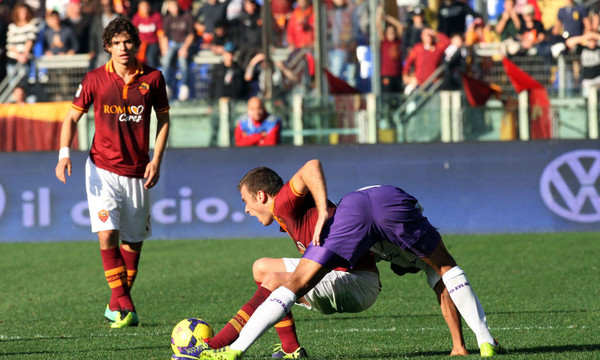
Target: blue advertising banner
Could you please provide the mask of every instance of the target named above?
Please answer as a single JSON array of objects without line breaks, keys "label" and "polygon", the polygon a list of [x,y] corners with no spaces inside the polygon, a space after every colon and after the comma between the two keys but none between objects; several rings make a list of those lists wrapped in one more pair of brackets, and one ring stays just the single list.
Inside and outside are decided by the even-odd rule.
[{"label": "blue advertising banner", "polygon": [[[258,166],[267,166],[277,171],[287,181],[305,161],[315,158],[321,159],[326,174],[330,198],[336,202],[346,193],[368,185],[389,184],[398,186],[417,197],[425,208],[425,214],[442,233],[490,233],[600,231],[600,147],[598,141],[534,141],[530,142],[337,146],[324,146],[167,150],[158,185],[151,190],[153,238],[164,239],[242,238],[283,236],[276,225],[265,228],[256,219],[244,214],[244,205],[237,190],[237,182],[249,170]],[[84,182],[84,165],[88,154],[75,152],[72,156],[73,174],[64,185],[54,177],[57,153],[0,153],[0,242],[19,242],[97,240],[90,230]]]}]

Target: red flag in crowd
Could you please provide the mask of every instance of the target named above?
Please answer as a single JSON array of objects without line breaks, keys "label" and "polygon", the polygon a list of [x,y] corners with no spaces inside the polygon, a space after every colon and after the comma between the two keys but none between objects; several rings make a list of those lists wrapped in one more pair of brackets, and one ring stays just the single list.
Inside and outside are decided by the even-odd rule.
[{"label": "red flag in crowd", "polygon": [[465,74],[460,75],[462,78],[463,88],[467,99],[470,105],[474,107],[479,106],[483,106],[492,95],[500,94],[501,90],[495,85],[491,85],[483,81],[474,78]]},{"label": "red flag in crowd", "polygon": [[360,90],[353,87],[343,80],[330,73],[327,69],[323,69],[325,73],[330,92],[330,93],[334,95],[355,94],[361,94]]},{"label": "red flag in crowd", "polygon": [[550,102],[546,88],[542,84],[537,81],[511,61],[505,57],[502,61],[507,75],[511,83],[518,93],[525,90],[529,91],[529,102],[530,130],[532,139],[547,139],[551,138],[551,113]]}]

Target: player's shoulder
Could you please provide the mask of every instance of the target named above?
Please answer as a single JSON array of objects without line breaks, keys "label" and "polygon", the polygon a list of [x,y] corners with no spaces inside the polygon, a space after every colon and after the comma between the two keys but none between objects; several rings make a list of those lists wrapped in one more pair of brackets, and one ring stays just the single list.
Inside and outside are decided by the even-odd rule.
[{"label": "player's shoulder", "polygon": [[160,80],[162,75],[162,72],[157,69],[156,69],[145,64],[141,64],[142,76],[143,77],[148,80]]}]

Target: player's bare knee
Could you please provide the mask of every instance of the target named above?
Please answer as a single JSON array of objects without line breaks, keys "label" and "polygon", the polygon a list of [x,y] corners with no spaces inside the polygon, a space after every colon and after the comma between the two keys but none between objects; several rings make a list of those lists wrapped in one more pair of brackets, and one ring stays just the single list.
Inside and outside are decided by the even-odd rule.
[{"label": "player's bare knee", "polygon": [[252,268],[254,280],[260,282],[264,282],[266,274],[269,273],[268,269],[266,264],[267,258],[260,258],[253,263],[253,267]]},{"label": "player's bare knee", "polygon": [[119,246],[119,230],[105,230],[98,232],[98,237],[101,249],[105,250],[115,248]]}]

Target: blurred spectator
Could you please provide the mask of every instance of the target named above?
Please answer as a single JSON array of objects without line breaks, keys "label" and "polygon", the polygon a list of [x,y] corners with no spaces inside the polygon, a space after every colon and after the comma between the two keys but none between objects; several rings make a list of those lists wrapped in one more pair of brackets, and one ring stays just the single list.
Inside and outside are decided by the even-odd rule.
[{"label": "blurred spectator", "polygon": [[328,63],[328,70],[335,76],[343,79],[351,83],[356,83],[354,78],[356,72],[354,64],[357,61],[352,61],[355,56],[357,44],[353,37],[353,17],[355,6],[353,2],[349,0],[333,0],[332,4],[332,8],[327,10],[328,22],[330,38],[329,42]]},{"label": "blurred spectator", "polygon": [[26,92],[24,87],[19,85],[14,88],[11,95],[11,99],[9,99],[10,104],[11,103],[18,104],[22,105],[27,103],[26,98]]},{"label": "blurred spectator", "polygon": [[548,42],[547,43],[543,24],[539,21],[535,20],[535,8],[529,4],[523,7],[522,13],[523,21],[520,32],[516,39],[508,39],[503,42],[503,51],[508,55],[521,55],[525,54],[532,55],[537,55],[550,57],[550,48]]},{"label": "blurred spectator", "polygon": [[[377,10],[376,25],[380,41],[381,63],[381,82],[382,86],[381,91],[385,93],[399,93],[403,91],[402,68],[402,42],[399,37],[402,31],[402,25],[399,20],[392,16],[384,14],[382,5]],[[385,29],[382,28],[385,24]]]},{"label": "blurred spectator", "polygon": [[423,7],[417,6],[411,11],[410,15],[410,19],[408,24],[404,30],[402,36],[402,51],[405,55],[410,51],[415,44],[421,41],[421,32],[424,28],[428,26],[425,17],[425,13]]},{"label": "blurred spectator", "polygon": [[198,35],[202,37],[203,44],[211,44],[214,34],[215,26],[217,22],[222,22],[227,20],[226,15],[227,8],[231,0],[227,0],[220,2],[217,0],[206,0],[194,17],[195,21],[194,26]]},{"label": "blurred spectator", "polygon": [[466,30],[466,18],[468,14],[474,17],[482,17],[477,13],[463,0],[443,0],[438,12],[438,31],[443,33],[449,37],[455,34],[464,34]]},{"label": "blurred spectator", "polygon": [[146,0],[141,0],[138,5],[138,12],[133,16],[132,23],[138,28],[141,44],[137,56],[140,61],[145,63],[151,67],[156,68],[159,66],[159,57],[160,51],[159,44],[159,40],[164,34],[162,22],[162,17],[159,13],[152,10],[150,3]]},{"label": "blurred spectator", "polygon": [[238,59],[239,64],[244,68],[248,65],[250,59],[262,49],[262,27],[261,8],[256,2],[256,0],[243,0],[243,10],[236,22],[237,26],[236,33],[236,39],[234,42],[239,46]]},{"label": "blurred spectator", "polygon": [[114,19],[119,16],[114,10],[112,0],[100,0],[101,12],[93,18],[90,30],[90,38],[89,42],[90,58],[91,58],[90,65],[92,69],[106,64],[110,59],[104,47],[103,43],[102,34],[105,27]]},{"label": "blurred spectator", "polygon": [[113,5],[116,13],[122,16],[124,16],[128,17],[131,4],[129,0],[113,0]]},{"label": "blurred spectator", "polygon": [[271,0],[271,11],[273,19],[273,24],[274,32],[272,40],[274,45],[278,47],[285,47],[284,41],[286,40],[284,35],[288,20],[291,15],[293,8],[294,0]]},{"label": "blurred spectator", "polygon": [[175,76],[176,67],[172,64],[176,61],[181,76],[180,85],[177,94],[179,100],[184,101],[188,99],[190,94],[189,86],[190,82],[190,63],[192,59],[192,51],[191,47],[195,40],[194,25],[194,20],[189,12],[181,11],[177,0],[167,0],[167,13],[163,19],[164,36],[161,39],[161,52],[162,56],[161,63],[162,69],[167,85],[167,92],[170,97],[172,93],[171,88],[176,81]]},{"label": "blurred spectator", "polygon": [[[249,97],[257,96],[264,98],[266,90],[266,66],[265,55],[262,53],[257,53],[250,61],[245,70],[244,79],[248,84]],[[282,97],[279,95],[288,95],[283,89],[283,75],[280,69],[276,66],[272,68],[271,79],[272,86],[270,99]]]},{"label": "blurred spectator", "polygon": [[460,34],[455,34],[450,38],[450,43],[445,50],[443,61],[447,66],[444,72],[444,83],[442,89],[445,90],[460,90],[462,87],[462,74],[467,73],[468,67],[468,59],[469,53],[462,35]]},{"label": "blurred spectator", "polygon": [[247,114],[242,116],[238,119],[234,134],[236,146],[272,146],[280,143],[281,131],[281,120],[277,117],[267,112],[261,99],[257,97],[253,97],[248,100],[247,107]]},{"label": "blurred spectator", "polygon": [[245,0],[231,0],[228,5],[226,11],[226,20],[228,21],[232,21],[238,19],[241,15],[243,11],[243,1]]},{"label": "blurred spectator", "polygon": [[[403,71],[404,83],[407,85],[404,92],[408,93],[412,92],[417,86],[421,86],[433,73],[440,64],[443,58],[445,49],[449,44],[449,38],[443,33],[432,30],[434,29],[426,28],[421,32],[421,43],[416,44],[409,53],[403,67]],[[413,66],[414,68],[414,76],[410,76]]]},{"label": "blurred spectator", "polygon": [[6,40],[7,61],[6,70],[9,77],[17,64],[22,64],[25,68],[27,75],[29,72],[29,66],[30,62],[33,58],[32,51],[33,47],[38,35],[40,23],[37,18],[34,18],[33,13],[28,5],[22,3],[18,3],[13,7],[12,14],[12,21],[8,26]]},{"label": "blurred spectator", "polygon": [[464,42],[467,47],[472,47],[477,44],[481,44],[492,43],[496,41],[495,35],[490,26],[486,25],[483,18],[477,16],[469,26],[465,34]]},{"label": "blurred spectator", "polygon": [[311,53],[304,49],[295,49],[290,53],[285,61],[275,61],[274,64],[281,72],[282,76],[282,86],[285,91],[295,94],[299,94],[306,95],[310,93],[313,88],[313,72],[311,72],[311,65],[314,69],[314,60]]},{"label": "blurred spectator", "polygon": [[[515,8],[518,14],[522,15],[524,7],[528,5],[529,5],[533,6],[534,10],[534,19],[538,21],[541,21],[541,12],[537,3],[539,1],[535,0],[515,0]],[[561,2],[563,1],[565,0],[561,0]]]},{"label": "blurred spectator", "polygon": [[214,35],[211,42],[207,44],[203,43],[201,46],[202,48],[209,49],[214,53],[218,55],[223,54],[224,50],[224,45],[228,42],[233,42],[233,35],[231,35],[228,23],[226,20],[222,20],[215,23]]},{"label": "blurred spectator", "polygon": [[287,27],[287,41],[289,47],[298,49],[307,48],[313,48],[315,38],[314,35],[314,25],[315,21],[314,17],[312,1],[310,0],[298,0],[297,5],[290,17]]},{"label": "blurred spectator", "polygon": [[6,46],[7,28],[10,21],[10,9],[2,4],[0,7],[0,82],[5,79],[6,73]]},{"label": "blurred spectator", "polygon": [[595,31],[596,32],[600,30],[600,2],[596,2],[590,6],[588,10],[590,15],[590,21],[591,31]]},{"label": "blurred spectator", "polygon": [[552,34],[558,36],[562,36],[565,40],[572,36],[579,36],[591,30],[591,23],[588,17],[588,12],[586,7],[582,5],[576,4],[574,0],[567,0],[567,6],[563,7],[558,10],[557,20],[552,29]]},{"label": "blurred spectator", "polygon": [[71,28],[67,25],[61,25],[60,14],[54,10],[47,15],[46,20],[47,27],[44,31],[43,39],[43,47],[45,56],[62,55],[71,55],[77,53],[79,49],[79,42]]},{"label": "blurred spectator", "polygon": [[500,35],[500,40],[503,41],[509,38],[515,37],[519,34],[523,20],[521,16],[517,11],[515,7],[515,0],[504,0],[504,9],[496,25],[495,29],[496,33]]},{"label": "blurred spectator", "polygon": [[598,88],[600,85],[600,47],[598,47],[598,43],[600,40],[600,34],[594,30],[579,36],[571,36],[565,41],[569,49],[574,49],[581,46],[581,53],[580,57],[581,67],[581,79],[582,95],[587,98],[592,87]]},{"label": "blurred spectator", "polygon": [[89,53],[89,43],[90,30],[92,19],[88,14],[82,14],[82,6],[80,0],[71,0],[67,5],[64,22],[65,25],[70,27],[75,35],[79,43],[79,49],[76,53]]},{"label": "blurred spectator", "polygon": [[45,17],[48,11],[47,10],[46,0],[14,0],[9,2],[11,7],[20,2],[25,4],[29,6],[33,13],[34,17],[38,19],[41,23]]},{"label": "blurred spectator", "polygon": [[45,0],[45,14],[39,18],[41,19],[45,19],[47,15],[53,11],[57,11],[59,13],[59,17],[63,20],[66,16],[66,9],[68,4],[70,0]]},{"label": "blurred spectator", "polygon": [[218,99],[222,97],[225,97],[236,100],[240,100],[245,98],[247,91],[246,83],[244,80],[244,70],[238,63],[234,61],[234,54],[236,50],[234,43],[228,42],[224,47],[224,52],[222,55],[222,62],[214,66],[211,72],[211,81],[209,91],[211,99]]}]

